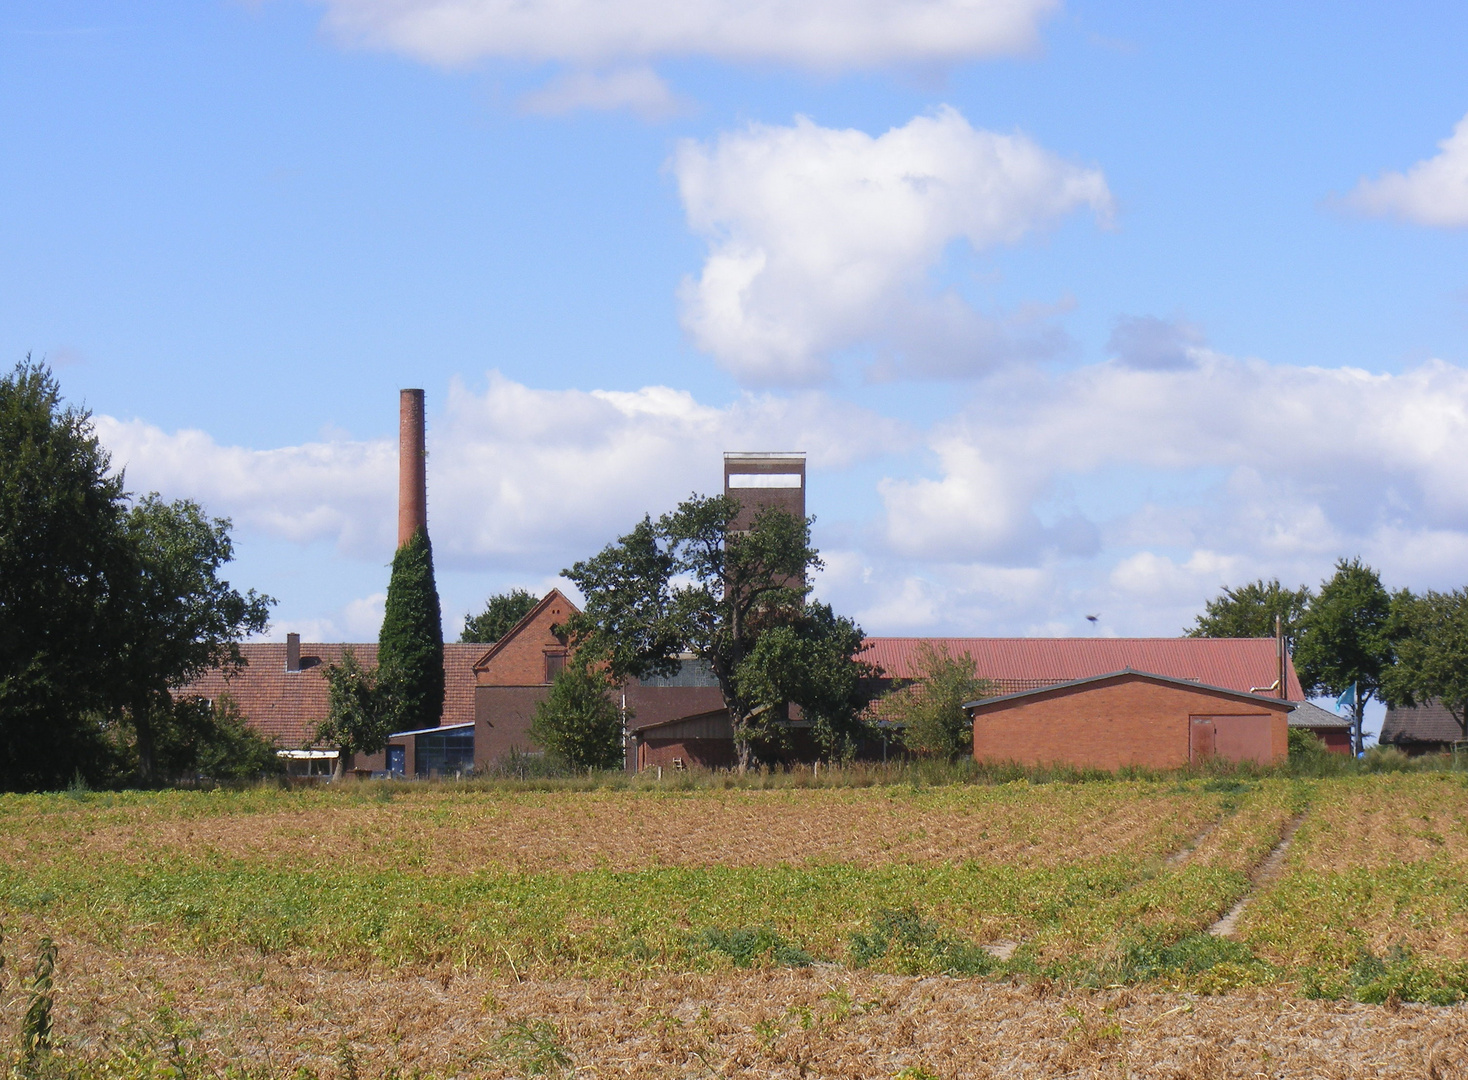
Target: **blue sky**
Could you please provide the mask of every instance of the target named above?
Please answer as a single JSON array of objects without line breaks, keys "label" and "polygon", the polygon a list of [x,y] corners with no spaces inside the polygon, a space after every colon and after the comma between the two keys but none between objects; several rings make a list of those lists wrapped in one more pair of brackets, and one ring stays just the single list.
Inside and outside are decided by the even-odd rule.
[{"label": "blue sky", "polygon": [[133,488],[195,498],[236,522],[239,579],[279,598],[274,636],[374,638],[393,535],[396,389],[421,385],[429,398],[431,520],[449,628],[494,589],[549,586],[561,568],[694,489],[714,490],[723,449],[806,449],[825,594],[873,633],[1090,634],[1176,633],[1219,587],[1269,575],[1316,584],[1339,556],[1364,555],[1393,587],[1457,587],[1468,553],[1468,138],[1468,8],[1451,4],[1142,5],[1028,0],[773,0],[766,5],[658,0],[347,0],[123,4],[12,0],[0,16],[0,347],[50,360],[70,398],[86,402]]}]

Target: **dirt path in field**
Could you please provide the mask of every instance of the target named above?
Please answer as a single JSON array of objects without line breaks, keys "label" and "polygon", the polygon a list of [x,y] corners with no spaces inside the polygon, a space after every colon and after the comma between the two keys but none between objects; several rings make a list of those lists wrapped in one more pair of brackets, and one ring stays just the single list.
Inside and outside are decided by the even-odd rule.
[{"label": "dirt path in field", "polygon": [[1209,929],[1209,933],[1217,937],[1232,938],[1236,937],[1238,921],[1253,898],[1262,887],[1272,881],[1279,873],[1294,836],[1308,812],[1302,811],[1290,820],[1277,843],[1251,874],[1249,890],[1216,922]]}]

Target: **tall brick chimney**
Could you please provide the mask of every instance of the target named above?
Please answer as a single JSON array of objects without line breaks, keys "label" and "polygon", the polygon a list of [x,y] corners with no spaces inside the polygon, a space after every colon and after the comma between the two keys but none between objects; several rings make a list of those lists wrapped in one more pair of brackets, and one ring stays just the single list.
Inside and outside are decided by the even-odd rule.
[{"label": "tall brick chimney", "polygon": [[400,391],[400,448],[398,526],[398,544],[401,548],[419,528],[427,528],[426,505],[426,463],[424,401],[424,391],[420,389],[405,389]]}]

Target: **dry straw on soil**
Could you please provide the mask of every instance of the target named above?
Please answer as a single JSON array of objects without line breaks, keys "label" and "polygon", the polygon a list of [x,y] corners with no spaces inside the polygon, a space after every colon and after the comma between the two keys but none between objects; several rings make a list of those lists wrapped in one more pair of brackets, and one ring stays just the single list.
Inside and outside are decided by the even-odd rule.
[{"label": "dry straw on soil", "polygon": [[[251,1068],[284,1078],[303,1068],[323,1077],[377,1076],[391,1072],[498,1077],[526,1075],[534,1061],[533,1035],[554,1050],[546,1073],[649,1078],[721,1076],[887,1078],[902,1074],[941,1077],[1399,1077],[1468,1080],[1468,1010],[1406,1005],[1393,1008],[1297,1000],[1282,992],[1248,992],[1213,998],[1122,990],[1065,993],[1048,986],[868,975],[831,969],[739,972],[621,981],[567,979],[525,983],[444,969],[365,974],[242,957],[212,963],[161,953],[121,954],[63,937],[56,1023],[64,1061],[77,1064],[107,1056],[154,1054],[160,1065]],[[0,1038],[13,1045],[13,1010],[7,1010]]]},{"label": "dry straw on soil", "polygon": [[278,800],[283,805],[256,813],[216,813],[182,817],[144,806],[119,821],[91,823],[83,811],[34,818],[29,827],[0,830],[0,851],[14,859],[45,850],[58,840],[111,860],[139,860],[156,853],[194,851],[234,857],[311,861],[342,852],[439,873],[491,867],[528,871],[626,870],[657,866],[759,866],[813,862],[858,864],[984,861],[1052,867],[1099,854],[1128,853],[1140,859],[1164,857],[1218,816],[1218,799],[1205,792],[1151,784],[1036,786],[1024,784],[918,793],[888,790],[718,791],[660,796],[625,792],[569,792],[455,796],[436,789],[407,791],[386,801],[342,801],[308,793]]}]

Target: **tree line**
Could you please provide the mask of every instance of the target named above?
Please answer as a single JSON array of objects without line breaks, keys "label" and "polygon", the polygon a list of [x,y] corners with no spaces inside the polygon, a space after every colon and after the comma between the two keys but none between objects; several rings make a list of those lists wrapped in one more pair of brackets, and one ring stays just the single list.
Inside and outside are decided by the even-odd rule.
[{"label": "tree line", "polygon": [[1387,590],[1377,571],[1357,558],[1341,559],[1316,591],[1305,585],[1290,589],[1277,579],[1259,580],[1237,588],[1228,588],[1208,603],[1187,633],[1200,637],[1261,637],[1274,635],[1277,619],[1306,694],[1346,697],[1354,686],[1352,721],[1354,751],[1361,753],[1363,708],[1373,698],[1391,705],[1410,706],[1439,701],[1468,739],[1468,589],[1414,594],[1410,589]]}]

